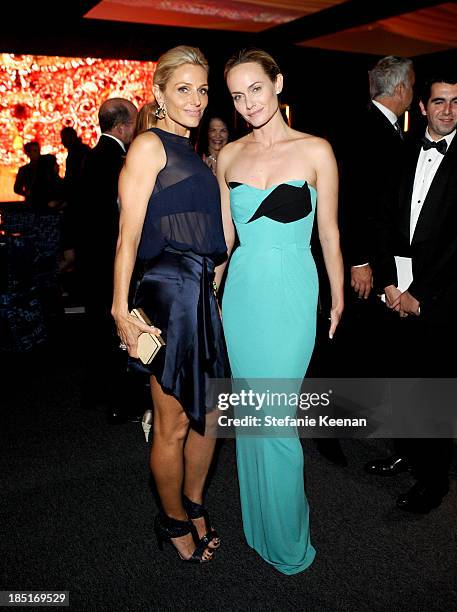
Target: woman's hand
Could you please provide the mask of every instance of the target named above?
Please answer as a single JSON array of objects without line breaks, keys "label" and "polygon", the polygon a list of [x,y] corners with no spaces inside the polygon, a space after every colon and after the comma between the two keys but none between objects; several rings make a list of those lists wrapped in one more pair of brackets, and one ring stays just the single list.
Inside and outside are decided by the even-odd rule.
[{"label": "woman's hand", "polygon": [[317,139],[312,151],[315,165],[317,194],[317,217],[319,236],[326,269],[330,284],[332,303],[330,314],[330,321],[329,338],[332,339],[341,318],[344,306],[344,291],[343,287],[344,277],[343,261],[340,247],[338,223],[338,173],[336,161],[330,145],[325,141]]},{"label": "woman's hand", "polygon": [[339,323],[342,315],[343,310],[343,306],[335,306],[331,308],[330,315],[330,320],[329,339],[333,339],[334,334]]},{"label": "woman's hand", "polygon": [[150,326],[144,323],[128,312],[124,312],[120,314],[113,312],[112,313],[117,328],[117,332],[121,342],[120,347],[128,351],[129,356],[133,358],[138,358],[138,353],[137,348],[139,335],[144,332],[159,335],[161,334],[161,330],[154,326]]},{"label": "woman's hand", "polygon": [[146,132],[136,137],[129,149],[126,160],[119,179],[119,195],[120,209],[119,232],[114,269],[114,288],[113,303],[111,313],[115,321],[119,337],[131,357],[137,358],[138,354],[137,350],[138,336],[143,332],[157,334],[161,331],[149,326],[129,314],[127,304],[130,284],[136,258],[149,198],[153,190],[158,172],[165,166],[166,158],[164,149],[159,137],[151,132]]}]

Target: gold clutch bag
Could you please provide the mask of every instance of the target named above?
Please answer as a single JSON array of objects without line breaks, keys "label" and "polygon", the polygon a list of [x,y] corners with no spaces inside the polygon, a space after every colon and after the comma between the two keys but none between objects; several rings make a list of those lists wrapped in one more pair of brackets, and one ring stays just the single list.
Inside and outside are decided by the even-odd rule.
[{"label": "gold clutch bag", "polygon": [[[151,333],[143,332],[138,336],[138,356],[142,363],[146,365],[150,364],[160,349],[165,343],[161,336],[158,336]],[[134,316],[139,320],[148,325],[153,325],[150,321],[147,316],[141,308],[137,308],[132,310],[130,314]]]}]

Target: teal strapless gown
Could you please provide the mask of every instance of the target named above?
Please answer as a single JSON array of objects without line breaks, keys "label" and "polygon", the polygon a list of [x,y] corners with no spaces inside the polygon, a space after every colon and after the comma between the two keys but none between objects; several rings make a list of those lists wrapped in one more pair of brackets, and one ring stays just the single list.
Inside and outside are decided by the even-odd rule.
[{"label": "teal strapless gown", "polygon": [[[316,190],[300,179],[262,190],[245,184],[231,183],[231,209],[240,242],[231,259],[223,299],[223,322],[233,379],[289,379],[303,379],[312,354],[315,340],[318,281],[315,263],[310,250],[310,241],[316,205]],[[312,563],[315,553],[309,534],[309,509],[304,490],[303,452],[296,430],[292,429],[287,437],[237,435],[237,461],[244,531],[248,544],[283,574],[294,574],[304,570]],[[294,415],[295,409],[288,408],[288,414]]]}]

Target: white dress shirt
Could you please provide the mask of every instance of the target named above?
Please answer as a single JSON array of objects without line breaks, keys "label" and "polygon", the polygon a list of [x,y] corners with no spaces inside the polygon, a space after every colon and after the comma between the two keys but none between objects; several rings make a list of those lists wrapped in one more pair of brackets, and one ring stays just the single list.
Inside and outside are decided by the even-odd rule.
[{"label": "white dress shirt", "polygon": [[[410,213],[410,244],[413,238],[415,229],[425,200],[432,182],[439,167],[445,156],[433,148],[426,151],[422,148],[420,151],[417,163],[412,195]],[[395,256],[398,280],[398,288],[402,291],[406,291],[413,280],[412,267],[412,258]],[[444,137],[449,147],[455,135],[456,129],[452,133]],[[430,135],[427,127],[425,135],[429,140],[433,140]]]},{"label": "white dress shirt", "polygon": [[[101,136],[105,136],[110,138],[116,141],[121,147],[124,152],[125,153],[126,153],[126,149],[124,144],[121,140],[114,136],[110,134],[106,133],[102,133]],[[118,196],[117,201],[118,208],[120,211],[120,201]]]},{"label": "white dress shirt", "polygon": [[398,118],[393,111],[392,111],[381,103],[376,100],[371,100],[372,104],[378,108],[394,127],[398,120]]},{"label": "white dress shirt", "polygon": [[113,135],[111,134],[105,133],[103,133],[100,135],[108,137],[116,141],[121,147],[124,152],[125,153],[126,153],[126,149],[124,143],[119,139]]},{"label": "white dress shirt", "polygon": [[[436,149],[432,148],[426,151],[422,148],[419,154],[415,176],[411,204],[410,227],[410,243],[411,243],[420,213],[422,209],[423,203],[428,193],[430,186],[441,163],[445,157]],[[456,129],[452,133],[444,137],[449,147],[455,135]],[[425,135],[428,139],[432,141],[432,139],[427,128]]]}]

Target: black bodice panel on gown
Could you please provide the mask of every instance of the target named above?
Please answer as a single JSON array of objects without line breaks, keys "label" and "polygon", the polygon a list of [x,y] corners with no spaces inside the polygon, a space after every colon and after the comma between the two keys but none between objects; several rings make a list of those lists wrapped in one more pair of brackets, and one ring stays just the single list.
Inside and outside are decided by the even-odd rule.
[{"label": "black bodice panel on gown", "polygon": [[[312,211],[312,206],[310,194],[307,182],[305,182],[303,186],[299,187],[285,183],[280,184],[274,188],[271,192],[262,202],[248,222],[251,222],[263,216],[279,222],[286,223],[297,221],[309,215]],[[231,190],[244,183],[234,182],[233,181],[228,184]]]}]

